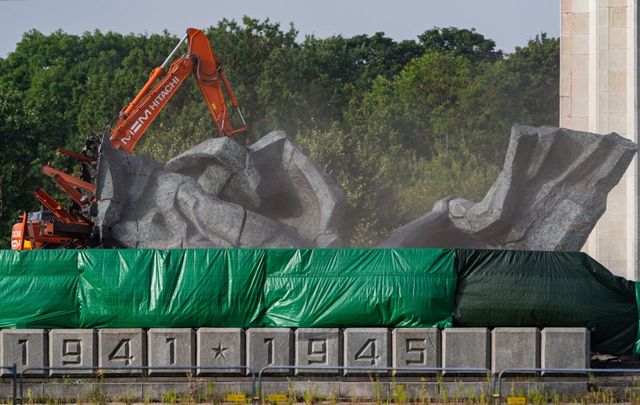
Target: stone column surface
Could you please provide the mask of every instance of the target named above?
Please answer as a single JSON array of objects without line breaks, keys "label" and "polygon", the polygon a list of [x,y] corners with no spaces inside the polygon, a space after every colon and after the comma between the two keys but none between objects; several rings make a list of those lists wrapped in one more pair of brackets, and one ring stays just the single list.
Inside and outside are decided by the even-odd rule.
[{"label": "stone column surface", "polygon": [[[1,365],[6,366],[17,365],[17,373],[21,373],[28,368],[46,367],[48,364],[47,357],[48,345],[47,332],[43,329],[5,329],[0,332],[0,348],[2,351],[1,358],[2,360]],[[27,375],[44,375],[48,371],[41,370],[27,371]],[[6,376],[12,373],[8,370],[2,370],[0,375]]]},{"label": "stone column surface", "polygon": [[159,328],[155,329],[150,329],[147,334],[148,344],[148,358],[150,367],[155,367],[149,369],[149,375],[184,374],[191,373],[192,369],[185,369],[175,370],[160,368],[155,368],[160,366],[174,366],[172,367],[182,366],[193,367],[196,348],[195,335],[194,330],[190,328],[166,329]]},{"label": "stone column surface", "polygon": [[[287,328],[252,328],[247,330],[247,365],[257,373],[263,368],[269,365],[282,365],[291,366],[293,362],[293,338],[291,329]],[[292,369],[274,369],[265,370],[264,375],[272,374],[289,375]]]},{"label": "stone column surface", "polygon": [[[584,328],[570,328],[551,327],[542,329],[541,336],[541,368],[569,369],[581,369],[590,367],[590,333],[588,329]],[[553,372],[544,372],[544,374],[549,374]]]},{"label": "stone column surface", "polygon": [[[98,363],[97,358],[98,349],[97,338],[97,332],[93,329],[53,329],[49,331],[49,365],[52,367],[71,368],[86,367],[97,367]],[[69,375],[92,375],[96,372],[92,369],[68,371],[70,370],[57,370],[51,369],[50,376]]]},{"label": "stone column surface", "polygon": [[414,367],[437,368],[441,367],[441,332],[436,328],[397,328],[392,331],[392,339],[393,367]]},{"label": "stone column surface", "polygon": [[[107,368],[105,374],[116,374],[139,375],[144,374],[144,370],[134,367],[143,367],[147,365],[146,352],[147,354],[147,343],[146,334],[143,329],[135,329],[102,329],[98,331],[99,365],[102,368]],[[124,369],[121,367],[133,367],[130,369]],[[115,367],[118,369],[107,369],[110,367]]]},{"label": "stone column surface", "polygon": [[197,331],[197,342],[196,359],[198,368],[197,371],[197,376],[208,375],[238,375],[245,374],[245,370],[239,368],[217,369],[206,369],[206,367],[222,367],[245,366],[245,333],[243,329],[239,328],[210,328],[199,328]]},{"label": "stone column surface", "polygon": [[[295,366],[341,366],[342,340],[339,328],[300,328],[295,331],[295,336],[296,348],[295,353]],[[342,371],[338,369],[320,369],[316,370],[304,369],[295,369],[295,375],[314,374],[324,374],[337,375]]]},{"label": "stone column surface", "polygon": [[[613,132],[638,143],[638,13],[638,0],[560,0],[561,21],[560,30],[560,103],[559,110],[560,126],[577,130],[606,134]],[[638,247],[639,221],[638,209],[639,205],[638,160],[636,156],[619,182],[607,196],[607,209],[596,225],[582,249],[615,274],[633,280],[638,278],[639,251]]]},{"label": "stone column surface", "polygon": [[390,334],[388,328],[346,328],[343,335],[344,341],[344,366],[366,367],[369,369],[357,370],[345,370],[345,375],[358,375],[369,374],[377,368],[384,367],[388,367],[390,362]]},{"label": "stone column surface", "polygon": [[[458,368],[487,369],[490,367],[490,331],[486,328],[452,328],[443,330],[443,368]],[[455,374],[457,371],[445,371],[445,374]]]},{"label": "stone column surface", "polygon": [[492,372],[500,372],[509,368],[540,368],[540,330],[537,328],[524,328],[497,327],[492,330],[492,337],[491,356]]}]

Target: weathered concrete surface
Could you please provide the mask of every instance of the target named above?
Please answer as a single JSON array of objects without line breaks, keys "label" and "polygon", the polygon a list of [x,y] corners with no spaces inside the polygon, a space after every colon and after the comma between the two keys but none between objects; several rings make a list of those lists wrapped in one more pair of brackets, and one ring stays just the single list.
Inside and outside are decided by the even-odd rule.
[{"label": "weathered concrete surface", "polygon": [[437,202],[431,212],[395,230],[387,241],[381,242],[380,247],[452,247],[539,250],[580,250],[594,226],[605,210],[607,194],[618,182],[638,149],[634,143],[614,133],[603,136],[595,134],[551,127],[535,127],[514,125],[503,169],[483,200],[477,203],[459,198],[448,197]]},{"label": "weathered concrete surface", "polygon": [[177,329],[171,328],[154,328],[147,331],[148,349],[148,364],[151,368],[148,373],[150,376],[157,375],[168,375],[191,374],[193,369],[184,369],[156,368],[162,366],[184,367],[194,365],[195,352],[196,348],[195,333],[193,329],[189,328],[181,328]]},{"label": "weathered concrete surface", "polygon": [[224,367],[245,366],[245,333],[243,329],[239,328],[199,328],[197,332],[197,351],[196,355],[198,368],[197,371],[197,376],[216,374],[220,375],[231,374],[239,375],[244,374],[246,370],[237,368],[221,369],[206,369],[206,367]]},{"label": "weathered concrete surface", "polygon": [[235,203],[254,211],[260,206],[261,200],[258,194],[257,190],[261,182],[261,177],[254,164],[246,148],[226,136],[210,139],[173,158],[166,164],[165,168],[170,171],[188,176],[197,180],[205,192],[216,196],[223,200]]},{"label": "weathered concrete surface", "polygon": [[516,328],[500,327],[492,330],[492,347],[491,345],[492,372],[499,372],[508,368],[540,368],[540,330],[537,328]]},{"label": "weathered concrete surface", "polygon": [[[437,368],[441,367],[441,331],[436,328],[397,328],[392,330],[392,339],[393,367],[405,367],[414,368],[418,367],[433,368]],[[416,373],[415,370],[409,373]]]},{"label": "weathered concrete surface", "polygon": [[[290,328],[250,328],[246,334],[246,351],[247,366],[257,373],[263,368],[267,366],[276,366],[278,365],[291,366],[293,362],[293,334]],[[292,369],[274,369],[265,370],[263,374],[268,375],[272,374],[287,375],[292,373]]]},{"label": "weathered concrete surface", "polygon": [[[18,374],[22,373],[28,368],[38,368],[47,367],[48,359],[48,342],[46,330],[42,329],[15,329],[13,330],[5,329],[0,332],[1,365],[5,367],[16,364]],[[32,370],[24,373],[28,375],[43,375],[47,373],[45,370]],[[2,369],[0,375],[5,376],[11,374],[11,371]]]},{"label": "weathered concrete surface", "polygon": [[[143,375],[146,371],[136,367],[143,367],[147,365],[147,343],[146,334],[143,329],[102,329],[98,331],[98,346],[99,350],[98,361],[98,365],[103,368],[116,367],[105,372],[108,374]],[[123,367],[132,367],[130,370]]]},{"label": "weathered concrete surface", "polygon": [[[48,335],[49,341],[49,366],[57,368],[82,367],[97,367],[97,332],[93,329],[54,329],[49,331]],[[61,369],[51,370],[50,375],[54,376],[59,375],[92,375],[95,373],[93,369],[81,370],[76,370],[71,373],[67,370]]]},{"label": "weathered concrete surface", "polygon": [[[345,199],[338,185],[297,148],[284,132],[275,130],[247,148],[227,138],[210,139],[170,160],[164,168],[147,158],[127,155],[103,143],[97,181],[97,202],[93,208],[94,219],[105,244],[137,248],[221,247],[339,247],[344,245],[337,232],[345,212]],[[557,128],[514,125],[503,169],[484,199],[477,203],[462,198],[446,197],[436,203],[432,211],[394,231],[379,247],[454,247],[541,250],[579,250],[606,207],[606,195],[620,179],[635,154],[636,144],[613,133],[605,136]]]},{"label": "weathered concrete surface", "polygon": [[389,367],[391,358],[390,345],[390,331],[386,328],[347,328],[343,330],[344,348],[344,365],[350,367],[366,367],[366,370],[353,369],[344,371],[344,375],[358,375],[369,374],[377,368]]},{"label": "weathered concrete surface", "polygon": [[211,139],[172,159],[165,168],[145,157],[128,155],[113,149],[106,141],[102,146],[97,179],[97,201],[92,208],[95,223],[104,244],[136,248],[232,247],[325,247],[342,245],[336,231],[344,213],[344,198],[338,186],[309,160],[282,132],[274,132],[264,137],[248,149],[227,138]]},{"label": "weathered concrete surface", "polygon": [[[342,340],[339,328],[298,328],[295,332],[295,362],[296,366],[322,367],[337,366],[341,366]],[[325,369],[295,369],[295,375],[315,374],[320,374],[335,375],[340,374],[340,369],[335,369],[331,370]]]},{"label": "weathered concrete surface", "polygon": [[[394,351],[388,351],[389,332],[386,328],[313,329],[297,328],[295,342],[291,328],[248,329],[249,340],[245,342],[241,328],[199,328],[197,334],[198,368],[213,365],[244,363],[244,357],[236,354],[246,351],[257,360],[293,366],[306,363],[297,358],[294,364],[293,352],[306,354],[308,363],[323,360],[324,349],[323,340],[327,341],[327,363],[335,362],[335,354],[359,361],[360,365],[377,367],[379,372],[358,370],[343,378],[331,372],[295,376],[286,371],[280,376],[265,376],[262,387],[265,394],[282,394],[296,392],[300,399],[309,394],[325,397],[383,400],[388,392],[400,395],[403,390],[411,397],[420,398],[428,394],[432,399],[446,390],[449,396],[456,392],[460,397],[488,395],[489,381],[484,373],[466,374],[447,373],[441,380],[424,373],[405,374],[380,370],[391,361],[398,366],[404,361],[419,363],[434,361],[428,356],[421,360],[423,339],[431,340],[436,348],[438,329],[392,329]],[[78,398],[98,398],[160,400],[167,392],[199,394],[201,399],[216,396],[220,401],[225,393],[250,393],[251,378],[236,370],[233,375],[224,370],[201,370],[200,375],[184,374],[147,376],[138,372],[122,375],[107,372],[104,379],[97,373],[70,376],[66,371],[63,376],[43,379],[43,375],[25,375],[25,393],[30,391],[33,399],[48,397],[79,402]],[[496,328],[492,335],[485,328],[451,328],[444,331],[445,366],[478,366],[473,359],[487,362],[489,340],[493,341],[493,352],[513,349],[526,351],[525,358],[539,358],[541,352],[532,347],[532,328]],[[181,337],[190,344],[183,353],[193,353],[194,347],[190,329],[152,329],[147,331],[140,329],[101,329],[100,349],[93,344],[92,354],[106,353],[119,365],[139,361],[145,340],[149,342],[149,364],[163,365],[171,362],[172,350],[179,348],[166,340]],[[588,365],[588,331],[583,328],[547,328],[543,330],[545,364],[550,367],[567,368]],[[515,391],[576,393],[587,392],[586,376],[550,375],[531,383],[513,375],[502,380],[502,395]],[[91,341],[92,330],[81,330],[81,337],[73,330],[4,330],[0,333],[29,340],[34,332],[42,347],[49,347],[49,358],[59,351],[63,339]],[[65,357],[75,364],[80,356],[89,355],[89,348],[78,351],[76,345],[71,345]],[[0,385],[0,399],[11,398],[12,388],[9,384]],[[176,362],[190,364],[189,356],[176,351],[173,356]],[[342,333],[346,338],[345,347],[330,343],[339,339]],[[28,351],[19,353],[30,357],[29,345],[17,344]],[[255,371],[263,366],[254,363]],[[524,331],[527,336],[515,336]]]},{"label": "weathered concrete surface", "polygon": [[102,148],[96,194],[99,201],[95,204],[95,222],[105,243],[134,248],[157,248],[161,249],[193,247],[292,247],[302,244],[288,227],[248,211],[238,204],[228,202],[206,192],[196,179],[166,170],[151,160],[142,156],[131,156],[112,149],[106,142]]},{"label": "weathered concrete surface", "polygon": [[[478,369],[489,369],[490,365],[490,331],[486,328],[453,328],[445,329],[442,333],[443,337],[442,362],[444,368],[452,368],[459,369],[463,368]],[[445,371],[445,374],[457,374],[455,370]],[[482,375],[482,372],[477,373]]]},{"label": "weathered concrete surface", "polygon": [[588,368],[590,365],[590,333],[588,329],[584,328],[569,328],[552,327],[548,328],[544,328],[541,333],[541,368],[572,369]]}]

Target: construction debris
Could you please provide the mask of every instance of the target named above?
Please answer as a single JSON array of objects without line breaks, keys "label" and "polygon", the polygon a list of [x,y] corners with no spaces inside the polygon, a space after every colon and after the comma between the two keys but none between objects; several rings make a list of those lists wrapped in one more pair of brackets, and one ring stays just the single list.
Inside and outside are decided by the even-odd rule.
[{"label": "construction debris", "polygon": [[477,203],[460,198],[447,197],[437,202],[429,213],[395,230],[390,237],[378,246],[383,247],[447,247],[579,251],[596,223],[605,211],[607,195],[619,181],[636,153],[637,147],[633,142],[614,133],[603,136],[596,134],[552,127],[537,127],[514,125],[503,169],[483,200]]},{"label": "construction debris", "polygon": [[95,223],[105,245],[138,248],[225,247],[326,247],[343,245],[336,232],[345,210],[344,196],[337,184],[304,155],[282,131],[270,133],[251,146],[246,148],[225,137],[210,139],[169,161],[165,168],[143,156],[131,156],[104,144],[98,172],[95,211]]},{"label": "construction debris", "polygon": [[[342,247],[343,243],[337,232],[345,212],[345,199],[338,185],[297,148],[283,131],[274,131],[247,148],[225,137],[210,139],[172,159],[163,167],[146,157],[130,155],[103,145],[98,173],[94,221],[105,245],[139,248],[222,247]],[[606,196],[618,182],[638,149],[634,143],[616,134],[600,135],[557,128],[514,125],[503,169],[483,200],[477,203],[461,198],[447,197],[437,202],[431,212],[397,229],[378,247],[442,247],[541,250],[580,250],[606,207]]]}]

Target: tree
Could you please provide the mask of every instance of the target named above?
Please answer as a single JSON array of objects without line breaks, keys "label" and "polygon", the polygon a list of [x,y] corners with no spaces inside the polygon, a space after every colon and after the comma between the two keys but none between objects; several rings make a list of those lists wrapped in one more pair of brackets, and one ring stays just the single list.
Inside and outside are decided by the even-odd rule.
[{"label": "tree", "polygon": [[428,51],[453,53],[456,56],[461,56],[473,62],[495,62],[503,57],[502,51],[495,49],[495,42],[476,32],[475,29],[461,29],[453,27],[437,28],[430,29],[418,36],[420,44]]},{"label": "tree", "polygon": [[[495,48],[495,43],[471,29],[436,28],[425,31],[416,41],[396,41],[381,34],[317,38],[309,35],[299,42],[295,27],[282,28],[279,24],[245,17],[241,22],[225,19],[205,31],[221,61],[256,139],[274,129],[285,129],[319,164],[343,186],[349,205],[341,233],[355,245],[370,245],[387,236],[392,229],[426,212],[435,201],[450,193],[473,199],[480,198],[497,173],[508,141],[509,128],[513,122],[556,125],[558,120],[558,40],[541,35],[507,56]],[[167,32],[157,35],[123,35],[96,31],[78,36],[59,31],[48,35],[34,31],[26,32],[15,50],[0,62],[0,224],[6,236],[20,209],[35,209],[37,205],[29,192],[34,186],[50,184],[38,171],[48,160],[61,169],[72,170],[71,160],[53,153],[59,145],[77,151],[88,136],[102,133],[145,83],[152,68],[160,64],[179,39]],[[194,80],[188,80],[174,96],[135,150],[162,162],[218,133]],[[9,246],[5,237],[0,246]]]},{"label": "tree", "polygon": [[[510,127],[514,122],[555,125],[557,121],[558,91],[558,41],[542,36],[529,42],[527,47],[518,48],[514,54],[494,61],[475,62],[455,49],[430,51],[406,64],[402,71],[391,79],[377,78],[361,103],[353,104],[348,114],[348,137],[361,140],[368,153],[353,152],[346,160],[350,162],[349,175],[364,178],[363,191],[350,198],[348,209],[349,231],[344,231],[356,243],[378,240],[396,227],[424,213],[438,200],[450,194],[477,200],[481,198],[498,173],[509,138]],[[375,155],[373,162],[368,155]]]}]

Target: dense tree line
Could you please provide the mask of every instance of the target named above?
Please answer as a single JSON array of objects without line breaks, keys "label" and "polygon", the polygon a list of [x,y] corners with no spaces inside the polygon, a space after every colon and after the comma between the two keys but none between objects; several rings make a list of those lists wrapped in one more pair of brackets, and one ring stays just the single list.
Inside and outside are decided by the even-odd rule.
[{"label": "dense tree line", "polygon": [[[508,55],[496,49],[495,42],[472,30],[449,28],[427,30],[415,40],[397,42],[381,33],[351,37],[307,38],[300,40],[295,28],[246,18],[241,23],[225,19],[205,31],[222,62],[252,130],[250,136],[255,139],[274,129],[283,129],[342,185],[348,200],[348,211],[342,233],[354,245],[369,245],[383,238],[391,229],[429,210],[435,201],[449,194],[475,199],[481,198],[500,169],[512,122],[558,125],[559,40],[541,35]],[[76,151],[90,134],[98,134],[143,85],[153,67],[161,63],[179,39],[169,34],[135,35],[95,32],[77,36],[59,31],[47,36],[30,30],[0,65],[0,229],[5,229],[1,247],[7,247],[10,228],[20,210],[38,208],[29,191],[36,185],[54,186],[39,173],[40,166],[50,161],[60,168],[69,168],[70,161],[54,153],[59,145]],[[214,135],[216,130],[194,81],[187,81],[153,125],[136,151],[162,161]]]}]

